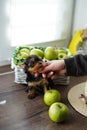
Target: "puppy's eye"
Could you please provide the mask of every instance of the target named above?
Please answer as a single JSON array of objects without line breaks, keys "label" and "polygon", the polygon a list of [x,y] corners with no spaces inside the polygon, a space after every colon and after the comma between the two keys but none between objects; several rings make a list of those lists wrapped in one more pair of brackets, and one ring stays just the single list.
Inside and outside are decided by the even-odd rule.
[{"label": "puppy's eye", "polygon": [[36,63],[32,62],[28,64],[28,67],[34,67],[34,64]]},{"label": "puppy's eye", "polygon": [[32,62],[31,65],[31,67],[34,67],[34,64],[36,63]]}]

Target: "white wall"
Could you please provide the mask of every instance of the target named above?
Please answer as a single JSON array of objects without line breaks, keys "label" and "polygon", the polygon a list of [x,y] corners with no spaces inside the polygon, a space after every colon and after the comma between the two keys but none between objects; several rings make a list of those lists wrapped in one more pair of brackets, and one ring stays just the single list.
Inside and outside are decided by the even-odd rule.
[{"label": "white wall", "polygon": [[[74,18],[73,29],[72,33],[74,33],[75,29],[76,30],[86,29],[87,27],[87,0],[76,0],[75,7],[75,13]],[[87,39],[83,44],[83,48],[85,51],[86,54],[87,52]]]},{"label": "white wall", "polygon": [[87,28],[87,0],[76,0],[75,9],[74,22],[73,26],[73,30],[84,29],[82,28]]},{"label": "white wall", "polygon": [[9,60],[8,60],[10,56],[10,52],[11,52],[8,38],[6,36],[6,30],[8,26],[8,20],[5,13],[5,8],[7,0],[0,0],[0,65],[7,64],[9,63]]},{"label": "white wall", "polygon": [[[5,65],[10,63],[10,60],[12,56],[12,51],[13,53],[14,48],[10,47],[10,42],[6,35],[6,31],[8,26],[9,20],[5,13],[5,9],[6,3],[8,0],[0,0],[0,66]],[[71,36],[72,19],[73,15],[72,16],[73,12],[73,9],[74,1],[75,0],[71,1],[71,3],[69,2],[70,7],[67,15],[66,13],[64,16],[64,24],[65,30],[67,27],[67,35],[68,35],[67,39],[64,40],[54,41],[41,44],[41,47],[42,46],[46,46],[50,45],[51,47],[51,45],[59,47],[62,46],[67,47],[68,44]],[[40,45],[40,44],[36,44],[39,45]],[[62,9],[61,10],[62,12]],[[68,20],[65,20],[66,19]],[[66,33],[66,30],[65,31]]]}]

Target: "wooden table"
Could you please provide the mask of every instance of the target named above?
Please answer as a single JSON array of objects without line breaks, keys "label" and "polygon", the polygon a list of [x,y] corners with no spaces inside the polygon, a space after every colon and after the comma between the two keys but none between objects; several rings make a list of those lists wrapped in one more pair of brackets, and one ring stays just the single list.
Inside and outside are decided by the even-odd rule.
[{"label": "wooden table", "polygon": [[0,105],[0,130],[86,130],[87,128],[87,118],[83,116],[74,110],[68,101],[67,96],[69,89],[75,85],[79,83],[83,82],[87,80],[87,77],[71,77],[70,80],[70,84],[67,86],[62,86],[60,85],[54,87],[59,90],[62,96],[62,97],[61,101],[66,104],[69,108],[69,114],[67,120],[64,121],[66,122],[60,123],[55,123],[50,120],[48,116],[48,107],[44,104],[43,99],[43,95],[38,95],[35,99],[31,100],[30,101],[27,97],[27,93],[25,91],[25,85],[18,84],[14,83],[14,74],[12,73],[13,74],[9,74],[1,76],[0,77],[0,101],[2,100],[6,100],[6,104],[2,105]]}]

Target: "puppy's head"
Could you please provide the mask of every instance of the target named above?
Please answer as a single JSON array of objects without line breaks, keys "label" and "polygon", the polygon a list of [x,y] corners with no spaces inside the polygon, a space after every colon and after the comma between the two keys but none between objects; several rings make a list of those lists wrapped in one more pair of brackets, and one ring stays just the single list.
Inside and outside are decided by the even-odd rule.
[{"label": "puppy's head", "polygon": [[45,65],[45,61],[44,63],[41,58],[39,56],[35,55],[31,55],[25,60],[24,64],[24,68],[25,72],[29,72],[33,74],[38,72],[42,71]]}]

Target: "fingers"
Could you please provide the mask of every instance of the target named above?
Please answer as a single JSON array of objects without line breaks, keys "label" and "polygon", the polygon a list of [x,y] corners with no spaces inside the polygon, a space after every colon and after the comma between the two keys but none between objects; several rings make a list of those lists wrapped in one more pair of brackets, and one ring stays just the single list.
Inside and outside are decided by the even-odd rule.
[{"label": "fingers", "polygon": [[47,78],[45,77],[50,78],[51,78],[51,76],[55,73],[51,71],[52,72],[46,73],[42,73],[43,78]]},{"label": "fingers", "polygon": [[[58,77],[60,75],[65,75],[66,71],[65,64],[64,66],[64,61],[58,62],[59,61],[55,62],[57,61],[53,62],[46,62],[45,66],[44,67],[44,68],[40,73],[42,73],[42,77],[45,78],[49,78],[54,79]],[[37,73],[35,75],[37,78],[39,75],[39,73]]]},{"label": "fingers", "polygon": [[51,71],[52,69],[51,64],[50,66],[50,62],[47,62],[45,68],[44,66],[44,71],[43,69],[42,73],[47,73]]},{"label": "fingers", "polygon": [[59,73],[59,75],[65,75],[66,71],[66,69],[62,69]]},{"label": "fingers", "polygon": [[45,78],[47,77],[47,74],[43,73],[42,72],[42,77]]},{"label": "fingers", "polygon": [[56,79],[58,76],[59,75],[53,72],[52,72],[48,74],[47,77],[52,79]]},{"label": "fingers", "polygon": [[42,73],[43,78],[49,78],[53,79],[57,77],[57,75],[53,72],[52,71],[48,73]]},{"label": "fingers", "polygon": [[66,69],[63,69],[57,72],[53,72],[53,71],[46,73],[42,73],[43,78],[48,78],[55,79],[59,76],[61,75],[65,75],[66,71]]},{"label": "fingers", "polygon": [[47,77],[49,78],[53,76],[54,74],[54,72],[52,71],[48,73]]},{"label": "fingers", "polygon": [[59,76],[57,75],[53,75],[52,77],[51,75],[51,79],[55,79]]}]

